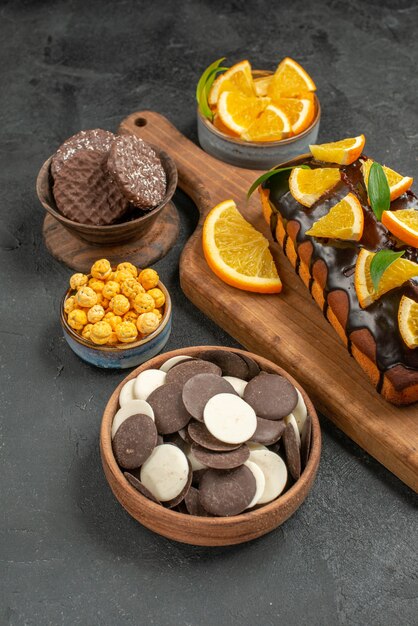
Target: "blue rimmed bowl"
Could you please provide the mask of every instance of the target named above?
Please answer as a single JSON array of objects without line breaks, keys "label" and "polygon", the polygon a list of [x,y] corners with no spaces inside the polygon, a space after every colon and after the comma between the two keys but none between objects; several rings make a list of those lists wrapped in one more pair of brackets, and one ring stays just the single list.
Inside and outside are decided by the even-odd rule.
[{"label": "blue rimmed bowl", "polygon": [[154,357],[162,351],[170,337],[172,322],[172,308],[171,301],[168,291],[160,281],[157,286],[165,295],[164,313],[159,326],[153,333],[138,341],[127,344],[120,343],[111,346],[103,345],[97,345],[81,336],[68,325],[64,308],[65,301],[74,293],[70,288],[65,294],[60,307],[60,319],[65,340],[76,355],[88,363],[97,367],[108,369],[125,369],[135,367]]},{"label": "blue rimmed bowl", "polygon": [[[309,145],[316,143],[319,131],[321,113],[321,109],[318,97],[314,94],[315,115],[309,127],[299,134],[278,141],[266,142],[249,142],[236,137],[229,136],[218,129],[197,110],[197,126],[199,142],[204,151],[222,161],[242,168],[266,170],[271,168],[282,162],[293,158],[309,151]],[[273,72],[254,70],[253,78],[269,76]]]}]

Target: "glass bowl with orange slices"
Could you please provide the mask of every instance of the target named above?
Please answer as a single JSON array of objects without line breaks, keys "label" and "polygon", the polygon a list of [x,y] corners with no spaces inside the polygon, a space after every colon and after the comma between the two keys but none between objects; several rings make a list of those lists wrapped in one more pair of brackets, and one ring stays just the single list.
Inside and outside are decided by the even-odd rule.
[{"label": "glass bowl with orange slices", "polygon": [[308,150],[309,144],[315,143],[318,136],[321,112],[315,84],[307,72],[293,59],[286,57],[279,64],[274,72],[265,70],[253,70],[247,59],[227,68],[222,65],[223,59],[216,61],[204,71],[196,88],[198,137],[201,146],[206,152],[223,161],[241,167],[253,169],[268,169],[283,161],[288,160]]}]

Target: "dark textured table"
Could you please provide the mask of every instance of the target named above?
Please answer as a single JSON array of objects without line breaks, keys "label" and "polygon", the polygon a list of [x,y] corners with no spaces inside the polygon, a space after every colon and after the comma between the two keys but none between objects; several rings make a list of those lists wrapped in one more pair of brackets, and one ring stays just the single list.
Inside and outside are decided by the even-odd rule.
[{"label": "dark textured table", "polygon": [[[58,320],[59,301],[71,272],[48,255],[41,237],[43,211],[33,191],[38,167],[65,138],[82,128],[100,127],[115,130],[120,120],[133,110],[151,108],[164,114],[187,135],[196,141],[194,87],[202,68],[224,54],[230,63],[249,57],[255,67],[272,68],[286,54],[299,60],[314,77],[323,107],[320,141],[366,133],[368,153],[405,174],[417,175],[418,3],[411,0],[326,2],[154,1],[93,2],[62,0],[54,2],[0,2],[1,102],[0,182],[1,342],[1,581],[0,624],[21,625],[225,625],[412,625],[418,623],[417,519],[415,494],[323,418],[323,459],[313,491],[296,515],[274,533],[249,544],[225,549],[195,548],[166,541],[146,530],[129,517],[112,496],[102,473],[98,448],[99,425],[105,402],[124,374],[97,370],[78,360],[63,340]],[[180,192],[174,197],[183,222],[179,242],[156,267],[173,295],[174,327],[167,349],[196,344],[238,345],[188,302],[179,288],[177,259],[198,217],[191,202]]]}]

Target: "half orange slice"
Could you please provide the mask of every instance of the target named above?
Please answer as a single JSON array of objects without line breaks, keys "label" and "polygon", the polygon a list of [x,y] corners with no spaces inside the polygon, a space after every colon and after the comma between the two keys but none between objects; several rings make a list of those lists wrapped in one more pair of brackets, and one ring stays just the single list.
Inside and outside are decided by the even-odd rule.
[{"label": "half orange slice", "polygon": [[262,293],[277,293],[281,291],[282,285],[270,251],[268,240],[248,222],[244,218],[239,212],[233,200],[226,200],[213,208],[207,216],[204,224],[202,241],[204,256],[209,266],[216,275],[227,284],[248,291]]},{"label": "half orange slice", "polygon": [[334,142],[317,145],[309,145],[312,154],[316,160],[344,165],[350,164],[356,161],[362,153],[365,143],[365,137],[362,133],[361,135],[353,138],[349,138]]}]

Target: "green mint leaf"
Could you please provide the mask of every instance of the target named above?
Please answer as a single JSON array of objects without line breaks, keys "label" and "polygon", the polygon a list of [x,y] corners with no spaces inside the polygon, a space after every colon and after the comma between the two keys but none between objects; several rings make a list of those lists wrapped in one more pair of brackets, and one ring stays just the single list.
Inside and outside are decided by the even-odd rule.
[{"label": "green mint leaf", "polygon": [[201,85],[199,89],[198,107],[201,114],[212,122],[214,118],[214,116],[208,102],[208,96],[213,83],[218,73],[223,72],[230,68],[224,67],[216,67],[211,69],[208,73],[206,71],[206,82]]},{"label": "green mint leaf", "polygon": [[214,116],[212,111],[209,105],[208,100],[209,93],[213,83],[218,73],[225,71],[230,68],[223,67],[219,67],[212,70],[208,77],[206,82],[200,92],[199,101],[199,110],[205,117],[211,121],[213,121]]},{"label": "green mint leaf", "polygon": [[200,94],[199,101],[198,106],[199,104],[199,110],[205,118],[210,119],[208,120],[213,121],[213,114],[208,104],[207,100],[207,96],[205,87],[204,86]]},{"label": "green mint leaf", "polygon": [[310,169],[309,165],[303,164],[299,166],[292,166],[281,168],[274,168],[266,172],[258,177],[253,183],[249,189],[247,193],[247,202],[251,196],[258,186],[273,176],[282,172],[289,171],[296,167],[300,167],[303,169]]},{"label": "green mint leaf", "polygon": [[383,211],[390,209],[390,190],[386,175],[381,165],[374,161],[370,169],[368,183],[368,194],[371,206],[376,217],[380,222]]},{"label": "green mint leaf", "polygon": [[211,72],[219,67],[222,61],[224,61],[226,57],[223,57],[213,62],[210,66],[208,66],[202,74],[197,84],[196,91],[196,100],[199,105],[200,102],[200,98],[202,90],[204,87]]},{"label": "green mint leaf", "polygon": [[399,258],[404,255],[405,251],[395,252],[390,250],[381,250],[376,253],[373,258],[370,265],[370,273],[373,284],[375,291],[379,290],[378,289],[379,283],[382,276],[388,267]]}]

